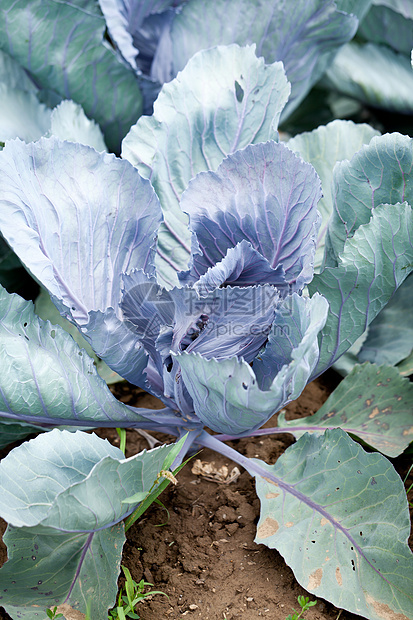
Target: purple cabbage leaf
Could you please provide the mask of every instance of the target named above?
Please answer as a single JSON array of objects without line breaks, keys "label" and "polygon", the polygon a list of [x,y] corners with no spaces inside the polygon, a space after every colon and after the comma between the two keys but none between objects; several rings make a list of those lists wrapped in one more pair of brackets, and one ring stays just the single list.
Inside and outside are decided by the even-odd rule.
[{"label": "purple cabbage leaf", "polygon": [[[314,208],[321,196],[320,182],[313,168],[305,164],[281,143],[270,142],[240,151],[225,160],[214,174],[206,172],[197,175],[181,197],[181,207],[189,216],[194,241],[192,250],[193,260],[189,273],[182,280],[194,282],[221,261],[224,269],[225,256],[230,248],[246,241],[267,261],[266,271],[270,280],[284,295],[301,290],[312,280],[314,248],[319,225],[317,210]],[[237,284],[239,276],[227,273],[227,278],[222,282]],[[257,283],[257,275],[253,273],[250,282],[243,280],[243,285]],[[262,259],[256,269],[263,273]],[[282,266],[282,273],[270,273],[269,269],[280,271]]]},{"label": "purple cabbage leaf", "polygon": [[1,587],[0,602],[13,618],[44,619],[47,608],[64,604],[76,609],[87,610],[95,620],[107,619],[107,610],[114,605],[117,591],[117,581],[123,545],[125,540],[123,519],[131,513],[142,499],[135,499],[149,494],[161,471],[169,469],[171,457],[179,451],[180,445],[174,444],[162,446],[125,459],[123,452],[99,437],[78,431],[74,433],[55,429],[49,433],[43,434],[13,450],[0,462],[1,514],[9,524],[4,539],[9,548],[9,559],[0,570]]},{"label": "purple cabbage leaf", "polygon": [[257,527],[256,541],[278,549],[288,564],[295,567],[295,576],[303,587],[317,595],[329,599],[334,589],[338,607],[344,607],[363,617],[375,620],[383,619],[383,610],[407,620],[412,614],[413,556],[407,544],[410,528],[409,512],[403,483],[389,461],[379,453],[367,453],[342,430],[336,429],[318,437],[307,434],[295,444],[273,465],[251,459],[267,471],[267,476],[257,476],[257,492],[261,502],[261,515]]},{"label": "purple cabbage leaf", "polygon": [[3,203],[13,210],[19,204],[22,227],[20,231],[9,219],[10,213],[5,206],[3,212],[3,233],[11,247],[22,260],[32,275],[48,290],[61,313],[77,323],[97,354],[103,359],[105,351],[111,350],[119,375],[133,380],[136,365],[139,369],[144,355],[139,345],[125,327],[120,314],[121,274],[131,269],[144,267],[151,273],[157,230],[162,217],[157,197],[148,181],[144,180],[130,164],[107,154],[98,154],[94,149],[51,138],[27,145],[19,141],[10,141],[2,153],[4,186]]},{"label": "purple cabbage leaf", "polygon": [[0,353],[2,372],[2,381],[0,395],[0,418],[10,423],[18,421],[42,426],[46,429],[70,422],[80,427],[95,426],[97,421],[114,427],[126,422],[133,426],[134,420],[140,424],[144,423],[144,419],[113,396],[105,383],[98,374],[93,361],[60,326],[45,322],[34,314],[33,304],[24,300],[17,295],[10,295],[1,287],[0,294],[1,320],[0,326],[2,347]]},{"label": "purple cabbage leaf", "polygon": [[297,439],[307,432],[314,434],[322,434],[325,430],[339,427],[389,457],[394,458],[400,455],[409,446],[413,432],[412,412],[413,408],[413,384],[406,378],[402,377],[397,369],[390,366],[366,363],[356,366],[338,386],[319,410],[310,417],[286,421],[285,413],[281,412],[278,417],[279,430],[284,432],[288,427]]}]

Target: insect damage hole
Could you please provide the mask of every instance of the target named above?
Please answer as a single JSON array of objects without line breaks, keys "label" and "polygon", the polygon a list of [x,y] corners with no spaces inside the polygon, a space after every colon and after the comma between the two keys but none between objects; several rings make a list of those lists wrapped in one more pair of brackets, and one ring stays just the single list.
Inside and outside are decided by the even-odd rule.
[{"label": "insect damage hole", "polygon": [[244,91],[238,81],[235,81],[235,90],[237,101],[240,103],[242,103],[244,96]]}]

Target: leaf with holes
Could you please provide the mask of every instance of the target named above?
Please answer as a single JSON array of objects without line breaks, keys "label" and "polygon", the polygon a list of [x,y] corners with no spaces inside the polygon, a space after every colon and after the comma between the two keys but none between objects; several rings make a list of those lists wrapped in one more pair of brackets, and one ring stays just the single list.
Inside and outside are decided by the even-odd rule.
[{"label": "leaf with holes", "polygon": [[401,377],[397,369],[390,366],[378,366],[366,363],[361,366],[357,364],[352,371],[339,385],[320,409],[312,416],[298,420],[285,421],[285,414],[281,413],[278,418],[278,425],[290,430],[296,438],[300,437],[306,432],[317,434],[323,433],[326,429],[339,427],[388,456],[393,458],[399,455],[407,448],[413,437],[413,384],[407,379]]},{"label": "leaf with holes", "polygon": [[409,513],[403,483],[391,464],[381,454],[368,454],[339,428],[318,437],[307,434],[285,452],[273,466],[252,459],[268,473],[256,477],[257,490],[261,503],[261,514],[257,529],[256,541],[278,550],[292,568],[299,583],[310,592],[334,602],[334,604],[371,620],[381,620],[385,617],[407,620],[413,615],[413,555],[407,544],[410,528]]}]

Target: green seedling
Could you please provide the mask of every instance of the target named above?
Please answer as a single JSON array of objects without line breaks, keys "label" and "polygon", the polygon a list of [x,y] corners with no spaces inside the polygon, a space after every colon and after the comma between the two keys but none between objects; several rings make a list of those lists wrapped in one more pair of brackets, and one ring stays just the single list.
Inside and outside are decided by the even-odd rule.
[{"label": "green seedling", "polygon": [[160,503],[157,498],[170,482],[177,485],[176,475],[186,464],[192,457],[192,456],[182,463],[171,472],[169,470],[182,447],[183,438],[173,448],[164,462],[161,470],[148,492],[139,492],[133,496],[125,499],[124,502],[140,502],[136,509],[125,521],[125,533],[133,524],[148,508],[154,502]]},{"label": "green seedling", "polygon": [[305,597],[301,595],[296,598],[301,608],[302,609],[298,612],[293,608],[293,614],[289,614],[286,618],[286,620],[298,620],[300,617],[302,620],[306,620],[301,615],[306,612],[309,608],[316,605],[317,600],[310,602],[309,597]]},{"label": "green seedling", "polygon": [[52,609],[47,609],[46,611],[48,618],[52,620],[56,620],[60,618],[63,618],[63,614],[61,613],[57,613],[57,606],[56,606]]},{"label": "green seedling", "polygon": [[160,591],[154,591],[144,592],[145,587],[154,585],[143,580],[143,579],[138,583],[132,579],[130,572],[126,567],[122,566],[126,581],[124,587],[120,589],[118,597],[117,606],[109,612],[108,620],[125,620],[128,618],[135,620],[139,619],[141,617],[135,613],[135,606],[146,598],[155,594],[162,594],[166,596],[166,594]]},{"label": "green seedling", "polygon": [[126,447],[126,429],[124,428],[116,428],[116,430],[119,436],[120,442],[120,449],[125,455]]}]

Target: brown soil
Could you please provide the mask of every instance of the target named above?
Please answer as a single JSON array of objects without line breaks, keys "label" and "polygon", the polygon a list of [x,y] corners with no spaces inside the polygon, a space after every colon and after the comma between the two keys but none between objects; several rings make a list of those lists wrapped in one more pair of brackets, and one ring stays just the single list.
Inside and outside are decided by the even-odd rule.
[{"label": "brown soil", "polygon": [[[153,504],[140,520],[128,531],[122,562],[130,571],[136,581],[144,579],[169,596],[155,595],[141,603],[137,610],[142,620],[182,619],[223,620],[266,618],[270,620],[283,620],[298,607],[297,595],[309,595],[297,582],[291,570],[276,551],[254,543],[255,529],[259,511],[259,505],[252,478],[244,471],[236,481],[226,484],[213,482],[191,472],[194,460],[179,473],[177,486],[170,485],[161,497],[165,508]],[[249,457],[258,457],[272,464],[294,440],[287,434],[234,441],[229,444]],[[326,399],[338,380],[333,373],[327,373],[322,378],[309,385],[299,399],[287,407],[289,417],[300,417],[314,413]],[[310,620],[355,620],[359,617],[336,608],[325,601],[321,600],[304,615]],[[115,389],[117,397],[133,405],[144,406],[157,405],[151,397],[126,385],[117,385]],[[146,440],[134,431],[127,431],[127,457],[147,448]],[[231,470],[235,464],[205,448],[197,457],[204,462],[215,462],[216,468],[225,465]],[[119,440],[115,430],[100,429],[97,433],[118,445]],[[409,463],[405,457],[394,463],[402,476]],[[0,551],[0,564],[6,559],[4,546]],[[8,616],[0,609],[0,619],[7,620]],[[155,435],[162,441],[172,439],[161,435]],[[273,419],[266,426],[275,426]]]}]

